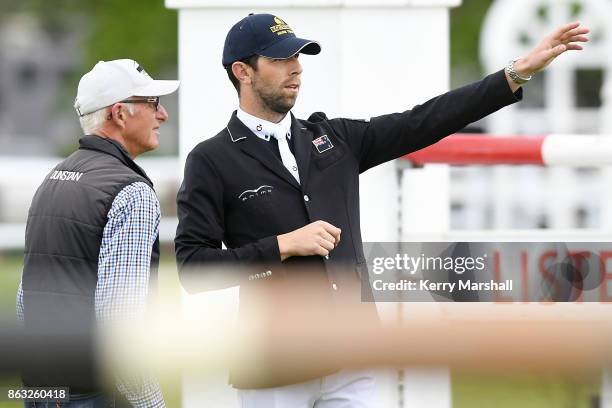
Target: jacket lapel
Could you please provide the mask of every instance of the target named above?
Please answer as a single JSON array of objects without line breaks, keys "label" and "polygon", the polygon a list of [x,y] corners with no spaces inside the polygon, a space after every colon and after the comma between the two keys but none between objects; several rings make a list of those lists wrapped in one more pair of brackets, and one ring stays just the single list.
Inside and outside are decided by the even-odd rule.
[{"label": "jacket lapel", "polygon": [[283,164],[274,154],[271,149],[266,146],[239,120],[234,112],[228,124],[227,128],[231,140],[246,154],[259,161],[263,165],[278,176],[300,190],[300,186]]},{"label": "jacket lapel", "polygon": [[311,154],[312,133],[307,128],[303,127],[297,119],[292,115],[292,123],[291,130],[292,138],[294,138],[294,149],[299,172],[302,191],[306,191]]}]

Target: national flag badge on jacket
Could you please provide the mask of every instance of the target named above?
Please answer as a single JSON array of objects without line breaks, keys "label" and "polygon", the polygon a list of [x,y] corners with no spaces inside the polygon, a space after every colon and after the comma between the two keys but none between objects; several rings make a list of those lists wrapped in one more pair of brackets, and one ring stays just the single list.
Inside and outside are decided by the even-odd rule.
[{"label": "national flag badge on jacket", "polygon": [[312,141],[313,144],[316,148],[319,153],[322,153],[331,149],[334,147],[332,143],[327,135],[323,135]]}]

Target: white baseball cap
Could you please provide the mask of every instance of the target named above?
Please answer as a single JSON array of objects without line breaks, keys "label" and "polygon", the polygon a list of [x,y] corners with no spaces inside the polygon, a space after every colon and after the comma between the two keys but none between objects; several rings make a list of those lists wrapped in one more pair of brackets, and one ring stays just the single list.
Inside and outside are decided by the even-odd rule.
[{"label": "white baseball cap", "polygon": [[83,75],[79,83],[74,106],[79,116],[83,116],[126,99],[132,96],[160,96],[172,93],[179,87],[180,81],[176,80],[153,80],[136,61],[129,59],[120,59],[109,61],[100,61],[87,73]]}]

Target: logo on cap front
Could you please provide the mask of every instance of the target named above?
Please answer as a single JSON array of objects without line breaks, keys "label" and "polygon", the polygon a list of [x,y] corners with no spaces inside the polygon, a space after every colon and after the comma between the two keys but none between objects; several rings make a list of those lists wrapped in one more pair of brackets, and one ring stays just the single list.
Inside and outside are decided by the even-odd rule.
[{"label": "logo on cap front", "polygon": [[139,65],[136,61],[133,61],[133,63],[137,71],[142,74],[150,78],[151,78],[149,74],[145,71],[143,67]]},{"label": "logo on cap front", "polygon": [[280,18],[275,16],[274,19],[275,25],[270,26],[271,33],[275,33],[280,36],[285,34],[294,33],[290,26]]}]

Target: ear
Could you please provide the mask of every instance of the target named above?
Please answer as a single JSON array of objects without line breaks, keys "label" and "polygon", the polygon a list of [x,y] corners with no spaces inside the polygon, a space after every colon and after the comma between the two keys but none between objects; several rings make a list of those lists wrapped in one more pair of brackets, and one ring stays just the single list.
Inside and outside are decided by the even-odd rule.
[{"label": "ear", "polygon": [[127,113],[124,106],[120,103],[116,103],[111,106],[108,118],[114,125],[120,128],[124,128],[126,119]]},{"label": "ear", "polygon": [[232,64],[232,71],[234,75],[240,83],[245,84],[251,84],[252,79],[251,77],[253,69],[248,65],[242,62],[238,61]]}]

